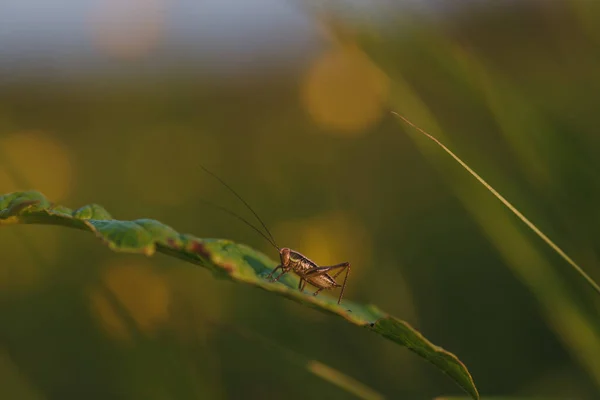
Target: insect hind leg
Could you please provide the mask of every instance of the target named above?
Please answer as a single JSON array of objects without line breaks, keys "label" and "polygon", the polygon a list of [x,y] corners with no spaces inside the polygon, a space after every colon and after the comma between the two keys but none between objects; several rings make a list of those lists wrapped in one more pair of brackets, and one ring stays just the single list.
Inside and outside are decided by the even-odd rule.
[{"label": "insect hind leg", "polygon": [[334,274],[334,278],[338,276],[344,269],[346,270],[344,281],[341,288],[340,295],[338,301],[338,305],[340,304],[342,299],[347,282],[348,277],[350,272],[351,266],[350,268],[350,263],[347,263],[346,268],[340,270],[335,276]]},{"label": "insect hind leg", "polygon": [[[346,262],[330,266],[318,267],[311,270],[307,271],[306,275],[322,275],[336,269],[340,270],[334,275],[331,277],[334,279],[338,276],[345,270],[346,274],[344,278],[344,281],[341,287],[340,295],[338,299],[338,304],[340,304],[344,293],[347,282],[348,277],[350,270],[350,262]],[[312,295],[317,296],[324,288],[320,288]]]},{"label": "insect hind leg", "polygon": [[348,267],[350,266],[350,262],[346,262],[342,263],[330,266],[315,267],[305,272],[306,275],[322,275],[328,273],[333,270],[339,269],[341,270],[332,277],[334,278],[336,277]]}]

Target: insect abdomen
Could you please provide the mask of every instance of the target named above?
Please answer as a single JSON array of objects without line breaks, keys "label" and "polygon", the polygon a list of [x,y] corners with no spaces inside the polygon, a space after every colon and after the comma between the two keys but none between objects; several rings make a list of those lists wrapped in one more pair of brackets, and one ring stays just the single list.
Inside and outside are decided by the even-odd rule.
[{"label": "insect abdomen", "polygon": [[330,289],[341,286],[329,275],[327,274],[323,274],[321,275],[309,276],[303,275],[302,278],[304,279],[310,284],[318,288],[323,289]]}]

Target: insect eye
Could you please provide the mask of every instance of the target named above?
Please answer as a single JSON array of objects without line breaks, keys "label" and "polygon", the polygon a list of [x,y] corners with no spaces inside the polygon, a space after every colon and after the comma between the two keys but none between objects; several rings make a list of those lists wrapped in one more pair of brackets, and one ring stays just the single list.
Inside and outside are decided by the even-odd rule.
[{"label": "insect eye", "polygon": [[283,248],[280,253],[282,262],[285,263],[291,258],[291,253],[289,249],[290,248]]}]

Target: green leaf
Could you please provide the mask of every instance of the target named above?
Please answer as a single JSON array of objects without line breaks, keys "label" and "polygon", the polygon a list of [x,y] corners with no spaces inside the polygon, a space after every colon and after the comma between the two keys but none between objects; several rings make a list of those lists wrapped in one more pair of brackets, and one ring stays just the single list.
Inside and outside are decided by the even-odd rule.
[{"label": "green leaf", "polygon": [[271,283],[265,278],[277,264],[265,255],[249,247],[226,240],[210,239],[200,239],[190,235],[180,233],[156,220],[144,219],[125,221],[114,220],[100,205],[91,204],[74,211],[65,207],[53,205],[38,191],[8,193],[0,197],[0,225],[17,224],[40,224],[61,225],[92,232],[114,251],[151,255],[158,251],[207,268],[217,277],[251,285],[279,295],[324,312],[337,315],[351,323],[373,331],[398,344],[405,346],[425,359],[447,374],[474,399],[480,399],[473,380],[465,365],[453,354],[431,343],[407,323],[389,315],[372,305],[362,305],[345,300],[340,306],[333,297],[308,295],[299,291],[293,277],[285,276],[277,283]]}]

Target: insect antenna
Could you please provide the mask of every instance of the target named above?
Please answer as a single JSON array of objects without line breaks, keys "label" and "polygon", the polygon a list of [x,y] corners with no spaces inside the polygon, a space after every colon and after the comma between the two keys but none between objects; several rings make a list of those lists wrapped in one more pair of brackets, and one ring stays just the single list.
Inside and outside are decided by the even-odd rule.
[{"label": "insect antenna", "polygon": [[244,218],[236,213],[224,207],[211,202],[204,199],[197,199],[201,202],[205,204],[220,210],[238,219],[246,224],[250,227],[260,235],[272,245],[279,250],[279,248],[273,240],[272,240],[259,229]]},{"label": "insect antenna", "polygon": [[203,170],[217,180],[224,186],[233,194],[247,207],[260,223],[267,233],[268,237],[262,232],[257,228],[246,220],[237,214],[225,208],[209,202],[202,201],[213,206],[237,218],[245,223],[259,233],[276,248],[279,250],[280,249],[270,231],[264,222],[254,210],[236,191],[217,175],[202,165],[200,166]]}]

